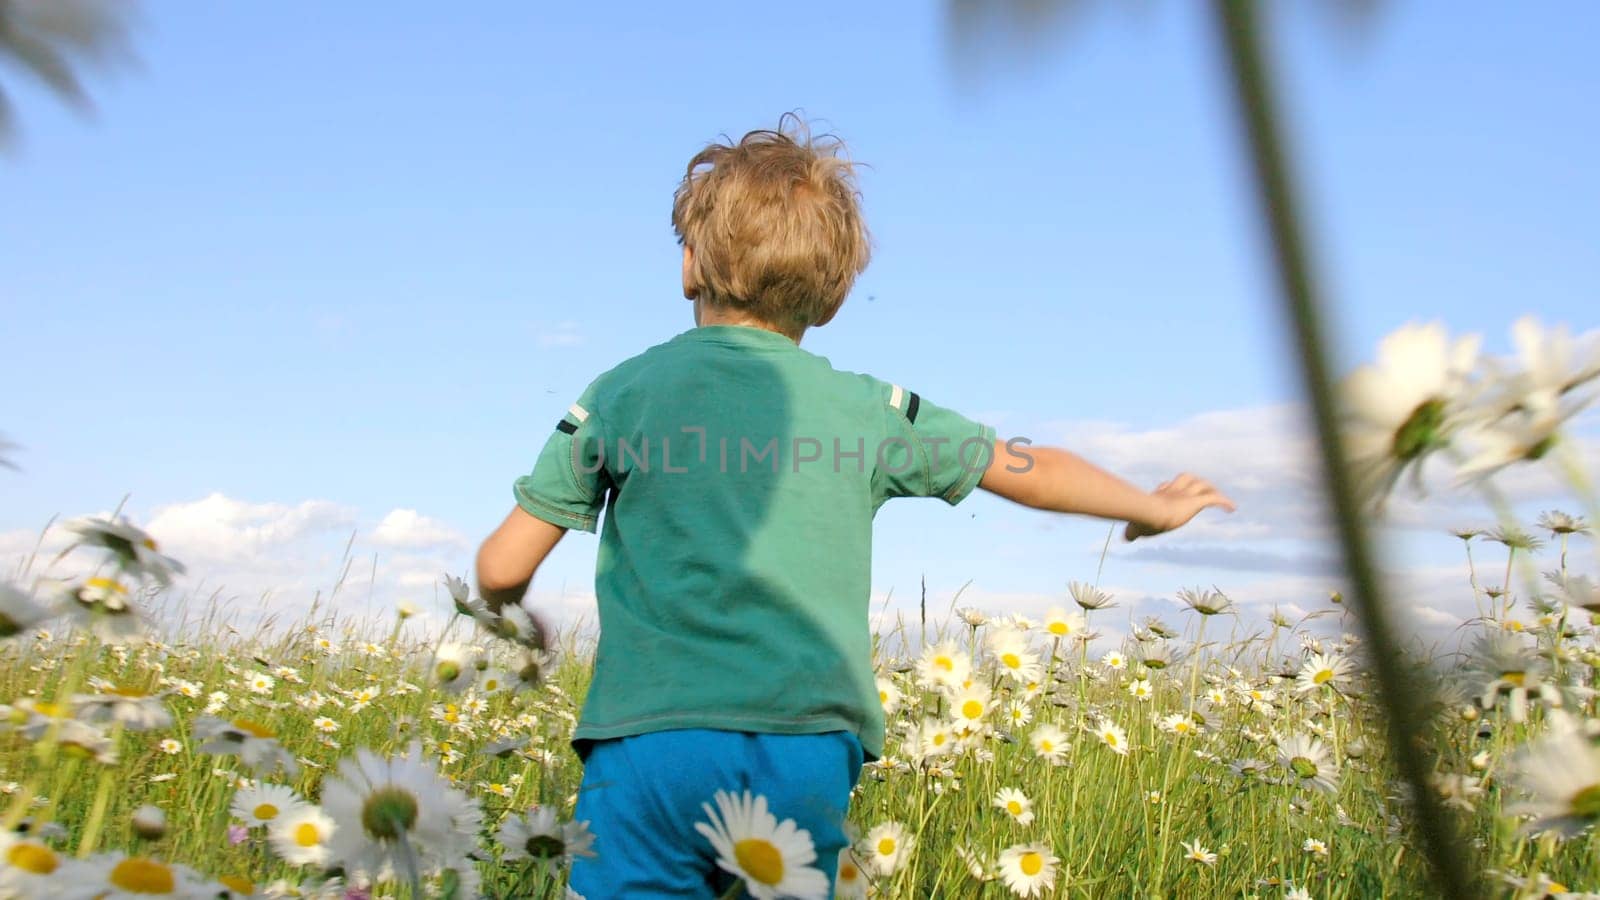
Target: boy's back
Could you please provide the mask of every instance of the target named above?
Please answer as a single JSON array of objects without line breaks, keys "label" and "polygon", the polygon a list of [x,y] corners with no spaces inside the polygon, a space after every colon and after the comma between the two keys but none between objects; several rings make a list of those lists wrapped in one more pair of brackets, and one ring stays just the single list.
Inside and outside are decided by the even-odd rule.
[{"label": "boy's back", "polygon": [[[868,610],[872,516],[883,501],[900,496],[936,496],[956,504],[978,486],[1027,506],[1127,520],[1129,539],[1179,527],[1206,506],[1232,507],[1210,484],[1186,474],[1145,493],[1064,450],[1040,447],[1014,454],[985,427],[874,377],[839,372],[797,345],[806,330],[831,321],[868,259],[868,240],[850,170],[836,143],[816,142],[786,119],[778,131],[752,131],[736,144],[711,144],[691,160],[674,199],[672,223],[683,245],[683,290],[699,326],[599,376],[560,421],[531,472],[514,483],[517,506],[479,551],[476,569],[481,592],[492,607],[519,602],[537,568],[568,528],[594,531],[604,515],[596,578],[601,630],[594,675],[573,743],[586,762],[576,816],[593,821],[597,859],[574,862],[570,885],[586,898],[720,895],[735,875],[766,896],[828,896],[846,838],[844,816],[864,759],[883,754],[884,720],[871,666]],[[729,800],[721,791],[752,791],[764,800]],[[715,793],[722,818],[703,813]]]},{"label": "boy's back", "polygon": [[623,363],[596,380],[562,420],[531,475],[516,481],[516,500],[528,513],[569,527],[593,531],[602,503],[607,505],[595,582],[602,630],[590,695],[574,739],[582,753],[594,741],[675,727],[796,734],[846,730],[858,736],[869,759],[882,755],[884,725],[871,665],[868,617],[872,516],[883,502],[897,496],[939,496],[955,504],[977,486],[993,442],[993,431],[875,378],[838,371],[782,334],[754,327],[717,325],[696,328]]}]

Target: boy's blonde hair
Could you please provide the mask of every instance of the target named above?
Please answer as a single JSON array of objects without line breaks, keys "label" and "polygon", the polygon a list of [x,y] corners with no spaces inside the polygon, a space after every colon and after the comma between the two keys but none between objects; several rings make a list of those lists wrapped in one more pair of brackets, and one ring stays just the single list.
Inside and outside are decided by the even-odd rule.
[{"label": "boy's blonde hair", "polygon": [[843,155],[843,143],[829,134],[813,140],[805,123],[791,112],[780,119],[778,129],[749,131],[737,144],[712,143],[693,157],[675,194],[671,221],[680,241],[693,251],[685,282],[688,293],[712,304],[743,310],[765,323],[793,333],[830,320],[869,261],[869,237],[861,213],[853,166]]}]

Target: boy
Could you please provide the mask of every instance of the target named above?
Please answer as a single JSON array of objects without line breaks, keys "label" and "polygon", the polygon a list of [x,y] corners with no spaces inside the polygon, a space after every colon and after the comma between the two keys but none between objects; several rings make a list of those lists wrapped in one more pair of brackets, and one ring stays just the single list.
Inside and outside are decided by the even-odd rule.
[{"label": "boy", "polygon": [[[798,346],[806,330],[832,320],[869,257],[852,171],[837,141],[813,141],[800,121],[786,115],[776,131],[752,131],[736,144],[711,144],[692,159],[673,199],[672,222],[683,248],[683,295],[692,302],[696,327],[600,375],[561,419],[530,473],[514,482],[517,505],[479,551],[476,570],[482,595],[493,605],[519,602],[539,564],[569,528],[593,532],[606,507],[595,577],[601,627],[591,687],[572,743],[586,765],[575,818],[590,821],[597,858],[572,865],[571,891],[590,900],[618,897],[711,897],[731,885],[711,844],[693,828],[717,790],[764,795],[778,820],[794,818],[816,844],[815,866],[831,880],[846,840],[841,824],[863,762],[882,755],[885,725],[872,671],[868,617],[871,525],[876,508],[895,496],[939,497],[955,505],[977,486],[1031,507],[1127,521],[1128,540],[1177,528],[1205,507],[1233,505],[1207,482],[1184,474],[1147,494],[1065,451],[997,441],[994,431],[898,386],[834,368]],[[769,856],[763,865],[769,877],[785,865]]]}]

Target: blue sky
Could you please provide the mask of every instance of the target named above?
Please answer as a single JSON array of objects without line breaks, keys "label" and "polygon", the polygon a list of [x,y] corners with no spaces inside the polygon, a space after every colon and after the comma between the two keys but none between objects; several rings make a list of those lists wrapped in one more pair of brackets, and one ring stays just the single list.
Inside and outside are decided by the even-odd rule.
[{"label": "blue sky", "polygon": [[[708,140],[771,124],[796,108],[843,136],[857,161],[876,255],[839,318],[804,341],[841,368],[874,373],[1015,434],[1100,452],[1101,462],[1147,481],[1192,468],[1259,505],[1234,518],[1256,526],[1172,536],[1165,553],[1115,547],[1104,580],[1157,596],[1190,584],[1257,585],[1256,598],[1303,597],[1322,576],[1284,577],[1325,557],[1282,407],[1298,400],[1210,32],[1197,4],[1095,4],[1026,62],[1002,45],[957,66],[938,4],[815,4],[802,16],[762,4],[632,5],[606,13],[530,4],[324,4],[147,4],[134,37],[139,67],[90,80],[99,113],[87,122],[4,70],[22,125],[20,146],[0,163],[1,432],[19,445],[20,473],[2,472],[4,550],[22,548],[50,517],[110,509],[127,493],[136,518],[169,522],[211,583],[285,590],[328,584],[343,541],[410,575],[369,586],[375,598],[428,591],[419,572],[469,566],[473,547],[511,507],[510,481],[530,467],[555,418],[597,372],[692,325],[679,288],[669,200],[686,160]],[[1586,331],[1597,323],[1600,124],[1586,114],[1600,70],[1589,46],[1600,8],[1575,2],[1525,8],[1390,3],[1364,27],[1344,28],[1309,4],[1273,24],[1344,361],[1369,359],[1379,337],[1407,321],[1438,319],[1503,351],[1510,322],[1527,312]],[[924,573],[938,598],[971,580],[975,597],[1032,606],[1093,575],[1105,526],[1030,513],[983,496],[950,510],[933,501],[894,504],[878,517],[875,591],[909,597]],[[535,585],[543,593],[587,591],[595,540],[570,536]],[[1275,527],[1285,508],[1299,510],[1296,529]]]}]

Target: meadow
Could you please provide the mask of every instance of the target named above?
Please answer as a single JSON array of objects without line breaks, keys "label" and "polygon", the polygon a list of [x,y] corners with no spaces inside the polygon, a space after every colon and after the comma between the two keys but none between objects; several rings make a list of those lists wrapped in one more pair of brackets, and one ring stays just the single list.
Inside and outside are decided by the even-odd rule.
[{"label": "meadow", "polygon": [[[0,897],[563,897],[570,860],[596,852],[595,835],[571,818],[582,768],[568,745],[587,687],[591,645],[568,633],[543,653],[533,620],[515,606],[490,612],[461,579],[444,577],[454,610],[445,629],[422,638],[405,626],[410,606],[379,625],[323,614],[244,634],[208,622],[166,632],[151,612],[181,568],[152,537],[121,518],[69,522],[94,573],[64,582],[21,572],[0,594]],[[1070,582],[1042,615],[954,606],[929,629],[907,626],[879,635],[874,662],[890,730],[886,757],[867,765],[850,807],[855,844],[839,863],[838,897],[1429,897],[1427,865],[1410,831],[1411,791],[1397,777],[1357,623],[1332,586],[1308,616],[1247,619],[1220,588],[1178,587],[1164,616],[1143,616],[1089,582]],[[1478,485],[1511,465],[1560,465],[1588,517],[1552,510],[1521,524],[1501,501],[1499,527],[1457,532],[1473,573],[1458,590],[1477,612],[1442,645],[1412,644],[1406,662],[1431,699],[1422,731],[1432,763],[1431,785],[1471,852],[1465,863],[1486,897],[1598,896],[1600,877],[1591,827],[1600,817],[1600,718],[1592,688],[1599,659],[1591,490],[1558,435],[1600,370],[1595,345],[1540,331],[1519,369],[1480,368],[1437,328],[1401,332],[1354,381],[1352,450],[1375,500],[1434,451],[1451,450]],[[809,836],[790,833],[758,797],[707,797],[706,840],[754,897],[819,896]],[[1559,417],[1534,392],[1553,390]]]}]

